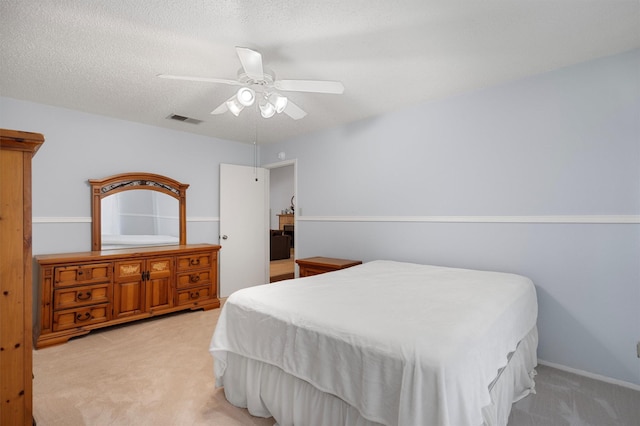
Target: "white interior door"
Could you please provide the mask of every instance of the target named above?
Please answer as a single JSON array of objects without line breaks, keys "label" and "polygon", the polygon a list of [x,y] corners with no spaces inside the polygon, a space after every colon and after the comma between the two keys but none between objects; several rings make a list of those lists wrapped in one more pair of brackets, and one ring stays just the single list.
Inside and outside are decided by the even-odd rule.
[{"label": "white interior door", "polygon": [[220,164],[220,244],[222,248],[219,253],[220,257],[220,297],[227,297],[236,290],[269,282],[268,244],[269,217],[268,213],[269,199],[269,170],[262,168],[224,164]]}]

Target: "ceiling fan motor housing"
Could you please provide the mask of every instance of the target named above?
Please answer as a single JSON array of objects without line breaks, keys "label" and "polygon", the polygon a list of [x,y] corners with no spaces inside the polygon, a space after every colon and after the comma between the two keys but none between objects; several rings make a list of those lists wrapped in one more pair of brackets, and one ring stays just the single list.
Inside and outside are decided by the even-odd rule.
[{"label": "ceiling fan motor housing", "polygon": [[258,89],[266,87],[268,88],[272,88],[275,80],[275,73],[270,70],[265,70],[263,74],[263,80],[256,80],[249,77],[247,73],[242,68],[238,70],[237,76],[238,81],[249,86],[255,86],[254,89]]}]

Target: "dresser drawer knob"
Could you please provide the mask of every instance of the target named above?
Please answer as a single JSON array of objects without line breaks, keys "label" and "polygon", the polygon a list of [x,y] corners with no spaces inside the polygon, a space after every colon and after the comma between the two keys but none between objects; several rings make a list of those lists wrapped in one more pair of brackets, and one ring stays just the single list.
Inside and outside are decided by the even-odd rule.
[{"label": "dresser drawer knob", "polygon": [[191,274],[190,277],[190,282],[195,283],[196,283],[200,280],[200,276],[197,274]]},{"label": "dresser drawer knob", "polygon": [[200,260],[199,258],[197,259],[191,259],[190,261],[190,265],[195,266],[199,265],[200,264]]},{"label": "dresser drawer knob", "polygon": [[191,299],[195,299],[199,298],[199,292],[192,292],[190,293],[190,297]]}]

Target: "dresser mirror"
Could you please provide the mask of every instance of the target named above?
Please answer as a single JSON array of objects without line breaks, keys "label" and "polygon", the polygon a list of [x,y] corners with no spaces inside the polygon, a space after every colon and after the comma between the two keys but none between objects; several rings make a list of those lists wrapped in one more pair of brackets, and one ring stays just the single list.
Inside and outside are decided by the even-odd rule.
[{"label": "dresser mirror", "polygon": [[186,244],[186,190],[189,185],[181,183],[165,176],[147,173],[124,173],[101,179],[89,179],[92,190],[92,251],[152,246]]}]

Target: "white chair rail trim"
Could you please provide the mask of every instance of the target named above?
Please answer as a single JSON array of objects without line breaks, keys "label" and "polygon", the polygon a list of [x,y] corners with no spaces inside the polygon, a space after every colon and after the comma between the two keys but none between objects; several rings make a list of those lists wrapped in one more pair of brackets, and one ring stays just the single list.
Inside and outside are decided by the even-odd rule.
[{"label": "white chair rail trim", "polygon": [[[91,223],[91,217],[32,217],[32,224],[58,223]],[[187,217],[187,222],[219,222],[219,217]]]},{"label": "white chair rail trim", "polygon": [[539,223],[562,224],[640,224],[640,215],[552,215],[530,216],[306,216],[302,215],[295,218],[299,221],[326,222],[422,222],[427,223],[431,222],[436,223]]},{"label": "white chair rail trim", "polygon": [[[504,216],[314,216],[296,215],[296,221],[323,222],[412,222],[435,223],[534,223],[567,224],[640,224],[640,215],[558,215]],[[91,217],[33,217],[32,223],[91,223]],[[219,222],[219,217],[188,217],[186,222]]]}]

